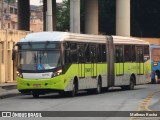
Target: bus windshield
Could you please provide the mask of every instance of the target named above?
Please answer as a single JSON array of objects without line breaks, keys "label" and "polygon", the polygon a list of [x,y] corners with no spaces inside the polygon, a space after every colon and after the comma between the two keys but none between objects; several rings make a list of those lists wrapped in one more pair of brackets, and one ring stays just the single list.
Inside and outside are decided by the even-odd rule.
[{"label": "bus windshield", "polygon": [[48,51],[42,50],[44,51],[19,51],[18,54],[18,69],[25,70],[48,70],[53,69],[57,67],[61,66],[60,51],[61,50],[54,50]]},{"label": "bus windshield", "polygon": [[160,49],[158,48],[154,48],[152,51],[152,56],[153,62],[159,62],[160,60]]}]

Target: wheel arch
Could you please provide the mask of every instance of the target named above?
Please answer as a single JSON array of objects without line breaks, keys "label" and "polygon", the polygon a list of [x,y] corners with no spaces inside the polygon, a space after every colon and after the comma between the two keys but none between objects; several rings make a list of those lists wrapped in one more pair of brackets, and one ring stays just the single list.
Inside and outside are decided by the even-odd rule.
[{"label": "wheel arch", "polygon": [[136,76],[133,72],[130,77],[130,78],[133,77],[134,79],[134,83],[136,86]]},{"label": "wheel arch", "polygon": [[75,84],[77,88],[78,91],[79,87],[79,80],[77,76],[75,76],[73,80],[73,81]]}]

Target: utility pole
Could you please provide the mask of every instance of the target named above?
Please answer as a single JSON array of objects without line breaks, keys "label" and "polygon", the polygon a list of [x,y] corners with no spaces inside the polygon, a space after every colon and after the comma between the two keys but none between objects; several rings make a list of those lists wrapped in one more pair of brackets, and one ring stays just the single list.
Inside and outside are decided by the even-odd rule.
[{"label": "utility pole", "polygon": [[47,31],[53,31],[53,27],[52,16],[52,0],[47,0],[47,24],[46,22],[47,27]]},{"label": "utility pole", "polygon": [[1,9],[1,29],[4,29],[4,0],[2,0]]}]

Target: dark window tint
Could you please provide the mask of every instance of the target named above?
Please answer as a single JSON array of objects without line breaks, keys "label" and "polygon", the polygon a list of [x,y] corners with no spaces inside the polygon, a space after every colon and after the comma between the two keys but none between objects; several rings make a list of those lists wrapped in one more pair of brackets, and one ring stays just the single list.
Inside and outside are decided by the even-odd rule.
[{"label": "dark window tint", "polygon": [[78,62],[77,53],[77,44],[75,43],[71,43],[70,46],[70,58],[72,63]]},{"label": "dark window tint", "polygon": [[96,63],[97,61],[97,56],[96,45],[91,45],[90,50],[91,61],[92,63]]},{"label": "dark window tint", "polygon": [[123,61],[123,46],[116,46],[115,49],[115,51],[116,63],[122,63]]},{"label": "dark window tint", "polygon": [[84,63],[84,44],[79,44],[77,50],[78,48],[78,62],[80,63]]},{"label": "dark window tint", "polygon": [[131,62],[132,61],[131,58],[131,45],[125,45],[124,48],[124,61],[127,62]]},{"label": "dark window tint", "polygon": [[135,45],[132,45],[131,50],[132,51],[131,56],[132,62],[135,62],[136,60],[136,52]]},{"label": "dark window tint", "polygon": [[89,44],[86,44],[85,47],[85,62],[91,62],[90,57],[90,48]]},{"label": "dark window tint", "polygon": [[101,44],[99,46],[98,44],[97,54],[98,52],[97,57],[98,62],[106,62],[107,57],[106,54],[106,46]]}]

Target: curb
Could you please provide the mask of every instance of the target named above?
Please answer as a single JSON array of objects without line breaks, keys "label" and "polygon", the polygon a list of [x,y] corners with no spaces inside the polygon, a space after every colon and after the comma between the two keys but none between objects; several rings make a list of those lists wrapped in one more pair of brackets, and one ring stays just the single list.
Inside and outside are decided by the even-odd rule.
[{"label": "curb", "polygon": [[0,99],[3,99],[16,96],[20,96],[22,94],[18,92],[16,83],[6,83],[4,84],[0,84]]},{"label": "curb", "polygon": [[20,96],[22,94],[18,93],[7,93],[9,94],[0,95],[0,99],[3,99],[11,97]]},{"label": "curb", "polygon": [[3,89],[8,90],[17,89],[17,85],[5,85],[0,87]]}]

